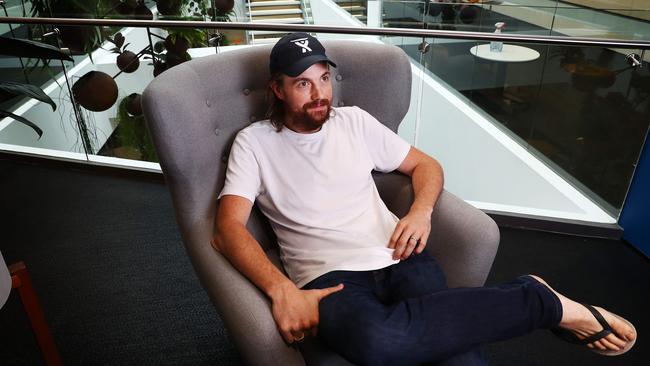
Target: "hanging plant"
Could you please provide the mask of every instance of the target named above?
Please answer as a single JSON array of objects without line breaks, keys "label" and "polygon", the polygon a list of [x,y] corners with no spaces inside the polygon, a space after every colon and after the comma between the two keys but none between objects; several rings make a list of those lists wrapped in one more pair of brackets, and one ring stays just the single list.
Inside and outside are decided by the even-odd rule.
[{"label": "hanging plant", "polygon": [[169,16],[176,16],[180,15],[181,9],[184,2],[183,0],[156,0],[157,8],[158,12],[162,15]]},{"label": "hanging plant", "polygon": [[189,53],[185,52],[184,54],[168,53],[167,52],[166,59],[166,63],[168,68],[170,68],[185,62],[191,60],[191,55],[190,57]]},{"label": "hanging plant", "polygon": [[[104,13],[98,13],[110,4],[105,0],[95,2],[72,0],[29,0],[32,4],[31,17],[77,18],[89,18],[93,19],[102,17]],[[103,38],[101,27],[60,25],[54,24],[53,26],[59,29],[61,42],[70,50],[71,54],[76,55],[89,54],[101,45]]]},{"label": "hanging plant", "polygon": [[98,71],[90,71],[74,83],[72,89],[75,100],[83,107],[88,110],[98,112],[107,110],[116,102],[118,94],[118,89],[117,85],[111,76],[105,73]]},{"label": "hanging plant", "polygon": [[131,73],[137,70],[139,66],[139,61],[138,57],[134,52],[126,50],[126,48],[129,44],[124,45],[125,39],[123,35],[118,32],[113,38],[107,37],[107,40],[114,44],[116,46],[110,50],[118,55],[116,62],[119,69],[123,72],[127,73]]},{"label": "hanging plant", "polygon": [[227,13],[233,10],[234,6],[234,0],[215,0],[215,7],[219,10],[225,13]]},{"label": "hanging plant", "polygon": [[138,0],[137,4],[133,12],[133,16],[135,19],[146,20],[153,20],[153,14],[151,10],[144,4],[144,0]]},{"label": "hanging plant", "polygon": [[[72,61],[70,57],[57,48],[50,45],[32,41],[3,37],[0,36],[0,54],[8,56],[34,58],[46,60],[53,59]],[[40,88],[32,85],[6,81],[0,81],[0,95],[6,98],[11,98],[15,96],[24,96],[38,100],[49,104],[55,112],[56,104]],[[21,116],[17,115],[5,110],[0,109],[0,118],[9,117],[30,127],[41,137],[43,132],[36,124]]]},{"label": "hanging plant", "polygon": [[164,42],[164,46],[166,50],[170,53],[174,53],[180,55],[186,53],[190,46],[190,42],[187,38],[180,34],[176,33],[172,34],[169,34],[166,38]]},{"label": "hanging plant", "polygon": [[141,116],[143,112],[142,113],[141,99],[141,95],[137,93],[133,93],[126,97],[126,109],[128,113],[132,116]]},{"label": "hanging plant", "polygon": [[152,141],[147,129],[142,115],[134,115],[129,111],[132,105],[139,94],[134,93],[120,100],[117,110],[118,125],[115,131],[115,141],[112,143],[118,146],[113,148],[114,154],[119,157],[157,162],[158,160]]},{"label": "hanging plant", "polygon": [[156,60],[153,64],[154,69],[153,72],[153,76],[156,77],[160,74],[168,69],[166,62]]},{"label": "hanging plant", "polygon": [[113,0],[112,3],[113,3],[112,8],[116,13],[121,15],[128,16],[129,16],[134,13],[134,12],[136,5],[136,1],[134,0]]}]

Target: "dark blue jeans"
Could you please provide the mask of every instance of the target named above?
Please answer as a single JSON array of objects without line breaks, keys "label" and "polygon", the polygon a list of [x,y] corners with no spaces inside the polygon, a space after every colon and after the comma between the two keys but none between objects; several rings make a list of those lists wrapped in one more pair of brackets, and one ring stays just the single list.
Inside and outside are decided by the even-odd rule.
[{"label": "dark blue jeans", "polygon": [[562,311],[559,299],[545,286],[528,276],[522,276],[510,282],[491,287],[449,289],[446,285],[445,277],[435,260],[425,252],[383,269],[371,271],[335,271],[327,273],[306,285],[304,289],[324,288],[344,283],[344,289],[321,300],[319,308],[320,320],[317,337],[329,347],[354,363],[364,365],[416,365],[427,364],[464,366],[487,365],[480,349],[481,345],[524,335],[536,329],[556,326],[561,319]]}]

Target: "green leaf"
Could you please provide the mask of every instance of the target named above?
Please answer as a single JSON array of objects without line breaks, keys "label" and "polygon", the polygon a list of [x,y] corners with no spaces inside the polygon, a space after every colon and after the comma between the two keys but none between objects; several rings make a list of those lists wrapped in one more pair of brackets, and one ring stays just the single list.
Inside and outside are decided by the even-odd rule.
[{"label": "green leaf", "polygon": [[58,48],[51,45],[29,40],[9,38],[0,36],[0,54],[9,56],[35,58],[46,59],[57,59],[69,61],[73,61],[73,59]]},{"label": "green leaf", "polygon": [[32,122],[23,117],[14,114],[7,111],[1,110],[0,111],[0,118],[9,117],[10,117],[30,127],[35,130],[35,131],[38,135],[40,140],[43,133],[43,131],[36,125]]},{"label": "green leaf", "polygon": [[56,110],[56,105],[52,99],[44,93],[42,89],[33,85],[14,82],[0,82],[0,90],[9,93],[13,95],[20,95],[25,96],[36,99],[51,105],[54,111]]},{"label": "green leaf", "polygon": [[119,32],[115,34],[115,40],[114,42],[118,48],[121,48],[124,43],[125,39],[125,37]]}]

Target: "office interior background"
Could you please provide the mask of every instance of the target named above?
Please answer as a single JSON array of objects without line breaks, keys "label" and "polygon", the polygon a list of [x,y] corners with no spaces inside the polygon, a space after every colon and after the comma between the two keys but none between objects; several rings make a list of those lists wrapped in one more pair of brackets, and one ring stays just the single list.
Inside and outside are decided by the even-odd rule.
[{"label": "office interior background", "polygon": [[[558,341],[544,332],[487,347],[493,365],[642,365],[649,356],[643,334],[650,327],[649,302],[650,208],[650,148],[645,146],[650,120],[650,0],[505,1],[179,0],[76,1],[0,0],[0,130],[0,250],[6,264],[24,262],[63,364],[242,364],[242,358],[193,271],[175,222],[174,212],[140,106],[140,94],[154,77],[181,63],[205,56],[273,43],[283,34],[306,25],[320,27],[310,32],[322,40],[351,39],[398,46],[409,56],[412,68],[411,107],[398,132],[407,141],[440,161],[445,171],[446,189],[493,217],[500,226],[503,240],[487,284],[525,273],[540,273],[559,289],[622,314],[635,323],[641,337],[633,352],[618,359],[605,359]],[[16,289],[0,310],[0,365],[44,364],[45,359]],[[172,27],[154,23],[169,20],[202,22],[202,26]],[[84,25],[58,24],[41,18],[64,18],[87,21]],[[153,20],[147,26],[129,20]]]}]

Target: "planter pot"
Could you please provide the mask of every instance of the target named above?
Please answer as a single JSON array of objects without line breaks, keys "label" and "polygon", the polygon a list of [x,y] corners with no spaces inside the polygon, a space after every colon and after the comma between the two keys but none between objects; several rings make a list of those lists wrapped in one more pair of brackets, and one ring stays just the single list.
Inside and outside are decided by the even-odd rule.
[{"label": "planter pot", "polygon": [[190,44],[188,40],[183,37],[179,36],[174,37],[175,39],[173,41],[172,35],[168,35],[164,42],[165,47],[169,53],[173,53],[177,55],[183,55],[190,48]]},{"label": "planter pot", "polygon": [[157,0],[156,2],[158,11],[160,14],[168,16],[176,15],[180,15],[180,11],[183,3],[182,0]]},{"label": "planter pot", "polygon": [[116,61],[118,68],[122,71],[126,73],[131,73],[137,70],[139,66],[139,60],[136,54],[129,50],[123,52],[118,56]]},{"label": "planter pot", "polygon": [[234,7],[234,0],[215,0],[215,7],[225,13],[232,11]]},{"label": "planter pot", "polygon": [[116,102],[118,94],[118,87],[112,77],[105,73],[97,71],[90,71],[74,83],[72,89],[75,100],[83,107],[88,110],[98,112],[107,110]]},{"label": "planter pot", "polygon": [[127,97],[126,108],[127,112],[131,115],[134,116],[138,116],[142,115],[141,99],[141,95],[137,93],[132,93]]}]

